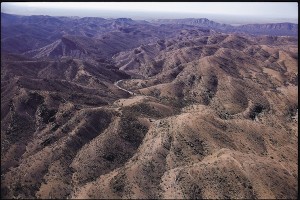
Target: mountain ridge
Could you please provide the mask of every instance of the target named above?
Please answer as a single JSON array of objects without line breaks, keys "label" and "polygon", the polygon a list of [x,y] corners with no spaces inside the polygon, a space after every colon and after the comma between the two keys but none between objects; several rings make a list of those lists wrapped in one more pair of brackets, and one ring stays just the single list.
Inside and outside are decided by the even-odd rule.
[{"label": "mountain ridge", "polygon": [[[261,34],[279,36],[287,35],[296,36],[298,35],[298,24],[287,22],[275,23],[253,24],[248,24],[236,26],[234,26],[227,24],[223,24],[215,22],[206,18],[187,18],[183,19],[162,19],[152,20],[152,22],[160,24],[169,23],[184,24],[200,26],[210,28],[216,28],[217,30],[229,32],[242,32],[250,34],[257,34],[257,35]],[[273,30],[276,29],[275,31]]]},{"label": "mountain ridge", "polygon": [[[219,30],[231,32],[239,31],[247,33],[256,34],[283,35],[289,35],[298,36],[298,24],[287,22],[274,23],[254,24],[249,24],[234,26],[228,24],[220,23],[210,20],[206,18],[183,18],[181,19],[165,19],[147,20],[150,22],[160,24],[182,24],[199,26],[211,28],[215,28]],[[130,18],[115,18],[117,19],[109,18],[107,19],[99,17],[82,17],[77,19],[72,18],[68,18],[69,20],[74,21],[87,21],[85,20],[91,21],[95,20],[103,22],[108,21],[115,21],[115,23],[146,23],[146,20],[133,20]],[[25,23],[19,18],[21,17],[30,22],[30,20],[34,21],[34,18],[38,17],[42,17],[46,22],[51,19],[58,23],[62,23],[60,19],[67,19],[67,17],[51,16],[38,16],[40,15],[26,16],[14,15],[3,13],[1,11],[1,19],[13,18],[21,20],[19,23]],[[1,20],[3,24],[6,24],[5,21]],[[277,32],[271,30],[276,28]]]}]

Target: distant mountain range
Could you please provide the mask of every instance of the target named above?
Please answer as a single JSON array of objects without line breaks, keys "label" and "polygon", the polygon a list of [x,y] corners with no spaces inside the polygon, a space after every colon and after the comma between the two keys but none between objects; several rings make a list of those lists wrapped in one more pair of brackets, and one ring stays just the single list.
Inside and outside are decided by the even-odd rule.
[{"label": "distant mountain range", "polygon": [[226,24],[222,24],[209,20],[205,18],[196,19],[192,18],[188,18],[186,19],[161,19],[153,20],[150,22],[161,24],[183,24],[197,26],[214,29],[221,31],[230,32],[242,32],[250,34],[263,35],[281,36],[284,35],[293,36],[297,36],[298,34],[298,24],[290,23],[279,23],[257,24],[251,24],[236,26],[234,26]]},{"label": "distant mountain range", "polygon": [[[221,24],[204,18],[196,19],[192,18],[182,19],[158,19],[150,21],[140,20],[133,20],[129,18],[106,19],[98,17],[57,17],[40,15],[30,16],[23,16],[1,13],[1,24],[2,28],[1,35],[1,42],[2,46],[1,51],[15,53],[23,53],[28,52],[32,55],[32,51],[40,48],[45,53],[40,53],[35,57],[48,54],[55,57],[55,53],[48,52],[52,47],[58,52],[63,52],[59,40],[66,36],[71,35],[73,37],[83,37],[90,42],[101,43],[101,47],[109,42],[109,47],[107,47],[109,53],[116,53],[120,50],[125,50],[146,42],[152,42],[158,39],[174,36],[176,32],[182,29],[193,29],[198,28],[227,33],[241,33],[259,35],[284,36],[298,36],[298,25],[291,23],[261,24],[256,24],[237,26],[233,26],[226,24]],[[98,49],[91,50],[99,56]],[[97,40],[92,42],[89,38]],[[115,45],[111,44],[112,40]],[[56,46],[61,50],[53,47]],[[68,50],[63,53],[68,53]]]}]

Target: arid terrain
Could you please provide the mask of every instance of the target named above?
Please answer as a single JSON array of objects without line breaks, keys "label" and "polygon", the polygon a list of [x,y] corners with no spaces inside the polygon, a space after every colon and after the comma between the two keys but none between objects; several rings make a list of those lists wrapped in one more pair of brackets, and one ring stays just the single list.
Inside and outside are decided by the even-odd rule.
[{"label": "arid terrain", "polygon": [[37,16],[20,16],[1,13],[1,198],[110,199],[130,198],[139,199],[254,199],[298,199],[298,25],[289,23],[259,25],[255,24],[234,27],[205,19],[161,20],[146,21],[123,18],[116,19]]}]

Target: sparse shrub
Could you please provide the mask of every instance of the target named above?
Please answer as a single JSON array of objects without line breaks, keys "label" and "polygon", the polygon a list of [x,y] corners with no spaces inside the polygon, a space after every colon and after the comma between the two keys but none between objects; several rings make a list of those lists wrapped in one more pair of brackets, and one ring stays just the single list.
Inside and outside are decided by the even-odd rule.
[{"label": "sparse shrub", "polygon": [[264,106],[263,106],[259,104],[257,105],[255,105],[251,111],[250,110],[249,116],[253,121],[258,114],[259,114],[265,109]]}]

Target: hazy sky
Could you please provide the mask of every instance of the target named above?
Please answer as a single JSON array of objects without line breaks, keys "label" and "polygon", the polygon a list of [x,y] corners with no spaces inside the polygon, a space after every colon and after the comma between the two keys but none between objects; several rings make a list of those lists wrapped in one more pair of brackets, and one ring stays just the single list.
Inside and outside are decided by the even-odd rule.
[{"label": "hazy sky", "polygon": [[155,17],[164,18],[176,18],[199,17],[203,17],[203,15],[222,15],[248,17],[266,19],[283,20],[297,22],[298,16],[298,3],[294,2],[256,2],[252,3],[238,2],[214,2],[210,3],[206,2],[6,2],[1,4],[1,12],[24,15],[39,15],[74,16],[85,16],[114,17],[118,12],[118,18],[121,13],[123,17],[142,18],[144,17],[147,18],[153,13],[160,13]]}]

